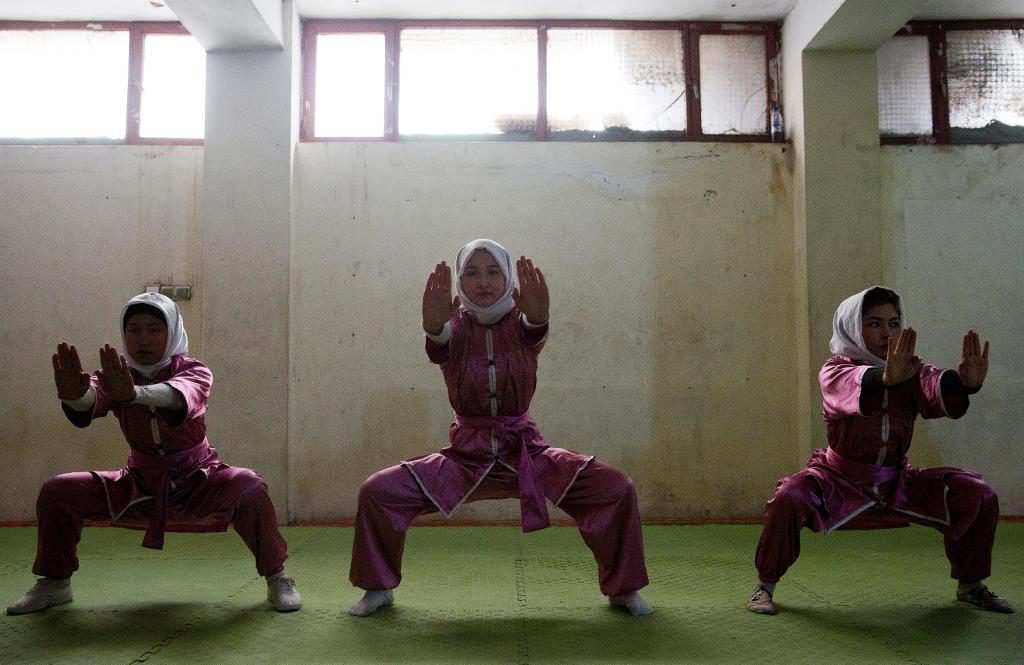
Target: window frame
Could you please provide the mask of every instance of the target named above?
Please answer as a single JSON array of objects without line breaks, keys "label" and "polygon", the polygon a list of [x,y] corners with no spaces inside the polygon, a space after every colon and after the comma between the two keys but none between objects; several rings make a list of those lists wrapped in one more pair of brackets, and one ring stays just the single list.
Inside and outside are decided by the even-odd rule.
[{"label": "window frame", "polygon": [[1012,143],[961,139],[953,140],[950,117],[947,73],[948,69],[946,37],[949,32],[973,30],[1011,30],[1024,31],[1024,19],[1006,19],[998,20],[913,21],[909,22],[895,34],[894,38],[906,36],[927,36],[929,46],[930,80],[933,129],[931,135],[924,136],[898,135],[887,136],[880,133],[880,144],[885,145],[1004,145]]},{"label": "window frame", "polygon": [[[603,142],[693,141],[698,142],[773,142],[770,132],[771,108],[776,105],[783,108],[779,92],[780,71],[779,46],[780,23],[774,22],[615,21],[611,20],[381,20],[362,19],[357,20],[307,19],[302,21],[302,96],[300,134],[300,142],[422,142],[423,138],[402,138],[398,124],[398,107],[401,89],[399,80],[400,36],[402,30],[412,28],[531,28],[537,31],[538,98],[536,131],[533,140],[539,142],[589,142],[565,138],[553,138],[548,130],[547,107],[547,54],[548,30],[556,28],[580,29],[677,30],[683,43],[684,91],[686,129],[678,133],[682,138],[664,139],[659,132],[641,132],[625,137],[607,135],[595,140]],[[385,133],[379,137],[319,137],[314,135],[315,121],[316,38],[321,34],[349,34],[354,33],[383,33],[385,37]],[[699,50],[699,37],[704,34],[728,35],[747,34],[763,36],[765,40],[765,81],[767,106],[764,111],[765,134],[704,134],[701,126]],[[477,140],[477,136],[456,134],[432,137],[442,141]]]},{"label": "window frame", "polygon": [[115,32],[127,32],[129,37],[128,54],[128,85],[126,91],[125,139],[110,139],[89,137],[35,138],[18,139],[9,137],[0,137],[0,145],[203,145],[204,139],[153,137],[143,137],[139,135],[141,106],[142,78],[144,67],[144,41],[148,34],[192,34],[179,22],[71,21],[52,22],[34,21],[0,21],[0,30],[49,31],[66,30],[70,31]]}]

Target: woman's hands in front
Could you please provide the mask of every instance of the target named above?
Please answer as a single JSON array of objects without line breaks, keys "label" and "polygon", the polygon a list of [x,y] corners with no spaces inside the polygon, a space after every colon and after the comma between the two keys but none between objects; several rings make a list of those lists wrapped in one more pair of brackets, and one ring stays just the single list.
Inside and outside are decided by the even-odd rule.
[{"label": "woman's hands in front", "polygon": [[428,277],[423,295],[422,312],[422,323],[424,331],[432,335],[439,335],[443,330],[445,323],[449,321],[458,309],[461,303],[458,295],[453,299],[451,294],[452,284],[452,273],[450,267],[443,261],[436,265],[434,270]]},{"label": "woman's hands in front", "polygon": [[100,349],[100,359],[102,369],[97,373],[100,383],[104,390],[111,399],[118,402],[130,402],[137,396],[133,379],[125,357],[119,354],[117,350],[108,344]]},{"label": "woman's hands in front", "polygon": [[548,322],[550,301],[548,288],[542,271],[534,265],[529,257],[521,256],[518,260],[516,265],[519,287],[513,291],[513,299],[516,305],[531,324],[542,324]]},{"label": "woman's hands in front", "polygon": [[86,393],[90,385],[90,376],[83,371],[79,356],[75,347],[66,342],[62,342],[57,346],[57,351],[52,357],[55,384],[57,389],[59,399],[76,400],[82,398]]}]

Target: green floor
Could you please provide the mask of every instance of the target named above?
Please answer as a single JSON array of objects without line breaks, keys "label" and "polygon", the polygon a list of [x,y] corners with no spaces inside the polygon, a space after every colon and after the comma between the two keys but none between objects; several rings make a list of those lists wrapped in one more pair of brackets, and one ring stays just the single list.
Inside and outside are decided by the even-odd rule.
[{"label": "green floor", "polygon": [[[1019,663],[1024,661],[1024,613],[997,616],[955,602],[939,534],[924,528],[824,535],[805,533],[803,555],[775,594],[782,613],[775,617],[756,616],[743,609],[754,578],[752,559],[759,528],[750,526],[645,527],[645,542],[652,585],[643,592],[656,612],[639,620],[608,607],[597,589],[594,564],[574,529],[559,527],[528,535],[507,527],[414,528],[407,539],[405,581],[396,594],[396,605],[366,619],[353,618],[343,610],[361,595],[346,582],[352,529],[295,527],[284,530],[292,551],[287,570],[297,581],[305,602],[302,612],[278,615],[265,602],[265,585],[236,534],[170,534],[164,552],[139,548],[142,533],[108,528],[88,529],[80,549],[82,567],[74,579],[75,603],[28,616],[0,616],[0,663],[334,663],[497,663],[515,665],[578,663],[738,663],[742,662],[831,663]],[[35,529],[4,528],[0,530],[0,601],[11,602],[30,586]],[[1024,523],[1000,524],[991,587],[1024,609]]]}]

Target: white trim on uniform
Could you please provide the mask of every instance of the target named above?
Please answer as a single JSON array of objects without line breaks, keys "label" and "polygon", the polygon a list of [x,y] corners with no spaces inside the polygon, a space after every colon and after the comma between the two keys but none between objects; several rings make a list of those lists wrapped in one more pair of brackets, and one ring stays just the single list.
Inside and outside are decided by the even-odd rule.
[{"label": "white trim on uniform", "polygon": [[444,510],[438,501],[433,497],[415,471],[410,465],[403,461],[400,465],[408,470],[415,480],[423,493],[446,519],[450,519],[453,514],[462,506],[469,497],[486,478],[494,466],[494,462],[491,463],[473,486],[452,509],[450,512]]},{"label": "white trim on uniform", "polygon": [[590,456],[585,460],[577,470],[560,497],[553,505],[557,507],[561,504],[565,497],[576,481],[579,475],[595,458],[595,456]]},{"label": "white trim on uniform", "polygon": [[151,500],[155,497],[151,496],[143,496],[129,502],[120,512],[115,515],[106,478],[95,472],[91,472],[93,476],[99,480],[104,490],[108,509],[108,513],[112,524],[118,520],[133,506],[144,501]]},{"label": "white trim on uniform", "polygon": [[892,508],[896,511],[926,520],[943,524],[948,527],[951,523],[951,518],[948,503],[949,486],[947,484],[944,489],[943,500],[945,515],[945,520],[921,514],[910,510],[896,508]]},{"label": "white trim on uniform", "polygon": [[840,521],[825,531],[827,533],[831,533],[863,512],[877,504],[877,501],[870,501]]}]

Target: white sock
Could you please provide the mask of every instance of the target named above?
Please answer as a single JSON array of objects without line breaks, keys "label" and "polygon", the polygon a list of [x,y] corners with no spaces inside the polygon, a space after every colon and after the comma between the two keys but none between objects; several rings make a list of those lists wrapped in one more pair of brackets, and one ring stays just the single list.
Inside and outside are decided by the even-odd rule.
[{"label": "white sock", "polygon": [[638,591],[616,596],[609,596],[609,602],[613,605],[623,607],[628,610],[631,615],[636,616],[641,616],[649,614],[653,612],[653,608],[645,601]]},{"label": "white sock", "polygon": [[973,583],[958,582],[958,586],[957,590],[961,593],[968,593],[980,586],[984,586],[982,581],[972,582]]},{"label": "white sock", "polygon": [[757,586],[766,590],[770,595],[774,595],[774,591],[777,583],[768,583],[764,582],[759,579],[757,583]]},{"label": "white sock", "polygon": [[374,591],[366,591],[362,599],[348,609],[348,613],[352,615],[361,617],[370,615],[382,607],[393,605],[394,597],[392,590],[376,590]]},{"label": "white sock", "polygon": [[42,577],[38,580],[45,580],[47,583],[59,588],[65,588],[70,586],[71,576],[64,578],[56,578]]}]

